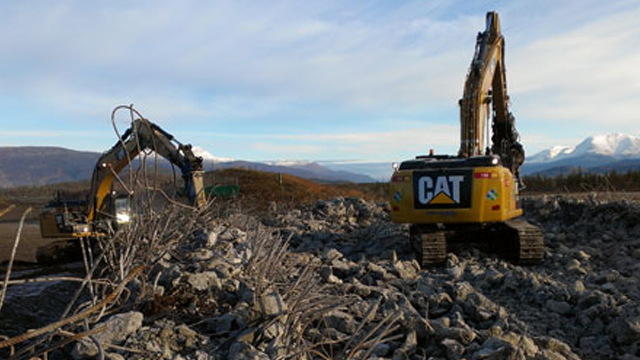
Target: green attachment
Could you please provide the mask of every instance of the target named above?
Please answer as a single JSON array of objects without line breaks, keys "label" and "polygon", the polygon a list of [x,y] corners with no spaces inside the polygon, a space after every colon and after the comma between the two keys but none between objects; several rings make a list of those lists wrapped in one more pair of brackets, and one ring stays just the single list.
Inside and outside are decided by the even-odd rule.
[{"label": "green attachment", "polygon": [[204,191],[207,197],[213,197],[222,198],[235,196],[239,194],[240,190],[238,185],[218,185],[216,186],[211,186],[205,187]]}]

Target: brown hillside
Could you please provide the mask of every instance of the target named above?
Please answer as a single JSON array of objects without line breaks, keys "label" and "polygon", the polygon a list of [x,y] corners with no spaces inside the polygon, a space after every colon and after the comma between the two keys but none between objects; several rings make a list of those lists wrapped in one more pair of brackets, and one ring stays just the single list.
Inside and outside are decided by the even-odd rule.
[{"label": "brown hillside", "polygon": [[[231,199],[215,200],[219,203],[223,202],[237,205],[248,211],[256,210],[263,211],[267,209],[270,203],[275,202],[282,207],[291,207],[301,204],[313,203],[321,199],[328,200],[341,196],[346,197],[359,197],[371,201],[386,201],[387,184],[357,184],[353,183],[337,184],[321,184],[291,175],[243,169],[225,169],[205,173],[205,186],[216,185],[238,185],[240,189],[240,195]],[[89,188],[88,180],[80,182],[71,182],[40,186],[29,186],[4,189],[0,189],[0,210],[11,204],[18,206],[1,220],[4,221],[17,221],[24,210],[29,206],[33,206],[34,210],[29,217],[30,221],[37,219],[39,209],[43,207],[53,198],[55,191],[88,192]],[[159,175],[160,182],[165,184],[164,189],[173,188],[172,176]]]},{"label": "brown hillside", "polygon": [[280,206],[291,207],[299,204],[312,203],[322,199],[326,200],[341,196],[346,197],[363,197],[364,193],[358,189],[356,184],[351,187],[321,184],[286,174],[273,173],[239,169],[226,169],[207,173],[205,179],[205,185],[238,185],[240,189],[240,194],[237,201],[243,209],[252,210],[266,210],[271,202],[275,202]]}]

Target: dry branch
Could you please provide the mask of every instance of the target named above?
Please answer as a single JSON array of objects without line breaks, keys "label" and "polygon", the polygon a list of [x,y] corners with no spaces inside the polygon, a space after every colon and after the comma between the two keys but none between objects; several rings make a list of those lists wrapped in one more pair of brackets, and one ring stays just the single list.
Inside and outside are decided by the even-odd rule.
[{"label": "dry branch", "polygon": [[2,289],[0,293],[0,311],[3,305],[8,285],[9,280],[17,249],[19,244],[24,223],[27,215],[31,212],[32,208],[30,207],[23,212],[12,250],[7,269]]},{"label": "dry branch", "polygon": [[0,342],[0,349],[15,345],[25,341],[45,334],[56,330],[68,324],[75,323],[86,318],[92,314],[106,306],[117,298],[124,289],[124,287],[144,270],[145,265],[139,265],[137,268],[133,269],[111,294],[95,305],[88,309],[80,313],[63,320],[51,324],[42,328],[27,332],[21,335],[17,336],[5,341]]},{"label": "dry branch", "polygon": [[9,212],[15,208],[15,205],[11,204],[6,208],[4,210],[0,211],[0,218],[1,218]]}]

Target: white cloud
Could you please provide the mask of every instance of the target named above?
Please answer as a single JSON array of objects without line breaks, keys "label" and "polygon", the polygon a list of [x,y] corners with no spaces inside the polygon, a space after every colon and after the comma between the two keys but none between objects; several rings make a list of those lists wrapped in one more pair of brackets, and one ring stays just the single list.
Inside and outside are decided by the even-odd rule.
[{"label": "white cloud", "polygon": [[95,132],[87,131],[79,131],[63,130],[59,131],[53,130],[54,131],[44,130],[20,130],[16,131],[10,130],[3,130],[0,134],[0,138],[19,138],[23,137],[34,138],[60,138],[72,136],[87,137],[102,137]]},{"label": "white cloud", "polygon": [[192,150],[195,155],[203,158],[203,161],[212,163],[219,162],[229,162],[234,160],[236,160],[232,158],[216,156],[212,154],[206,150],[202,147],[198,146],[193,146]]},{"label": "white cloud", "polygon": [[[507,43],[508,81],[516,117],[535,128],[535,133],[522,132],[526,148],[542,147],[561,138],[572,139],[576,134],[555,134],[559,124],[611,131],[634,132],[639,119],[635,104],[640,95],[640,28],[636,25],[640,10],[634,1],[569,1],[558,3],[551,0],[478,4],[472,9],[461,2],[431,1],[344,3],[336,0],[312,2],[285,0],[261,4],[228,0],[212,2],[195,1],[87,2],[66,0],[53,3],[44,1],[3,3],[0,7],[0,69],[0,96],[20,98],[29,107],[62,120],[60,126],[70,128],[80,120],[108,126],[110,111],[115,105],[134,103],[148,118],[183,134],[195,128],[217,135],[219,122],[241,122],[231,136],[252,141],[255,156],[275,157],[284,153],[343,158],[390,159],[435,147],[454,153],[458,143],[458,118],[450,118],[450,127],[427,127],[409,122],[397,122],[396,130],[388,132],[387,118],[434,118],[434,114],[456,113],[477,32],[484,27],[484,8],[499,8]],[[290,134],[257,122],[305,111],[308,103],[324,105],[322,117],[309,113]],[[330,133],[336,124],[343,125],[352,113],[362,118],[375,118],[365,132],[350,127],[343,135]],[[307,129],[311,121],[325,123],[319,135],[290,135]],[[186,122],[199,124],[188,129],[172,126]],[[281,133],[275,136],[259,134],[268,130]]]},{"label": "white cloud", "polygon": [[[427,127],[378,132],[345,133],[285,134],[231,134],[230,136],[240,142],[250,143],[253,149],[264,153],[263,157],[256,160],[265,160],[271,158],[288,158],[317,160],[331,158],[335,151],[358,159],[397,160],[415,156],[419,153],[427,153],[430,148],[434,148],[438,153],[454,153],[457,149],[457,145],[459,141],[459,130],[456,126],[438,125],[425,126]],[[221,137],[225,137],[225,134],[216,134]]]},{"label": "white cloud", "polygon": [[[18,71],[0,80],[3,89],[43,98],[52,108],[61,107],[73,112],[82,107],[100,107],[123,98],[139,103],[132,95],[159,100],[147,102],[152,105],[176,103],[175,107],[190,110],[197,115],[215,113],[220,102],[198,99],[204,93],[221,93],[223,101],[235,96],[268,99],[307,99],[342,103],[351,106],[375,107],[399,103],[403,106],[422,106],[457,97],[478,20],[470,18],[439,20],[430,17],[426,7],[420,12],[408,13],[401,7],[388,10],[387,16],[371,23],[357,19],[367,10],[329,3],[325,6],[305,6],[295,2],[277,2],[268,7],[252,7],[242,3],[227,1],[213,3],[189,2],[180,5],[170,2],[115,2],[89,5],[81,2],[67,1],[53,5],[48,3],[13,3],[0,17],[0,29],[5,34],[0,41],[1,64]],[[345,21],[324,14],[332,8],[339,13],[354,12],[353,19]],[[228,113],[246,112],[246,103],[230,103]],[[60,94],[65,96],[66,101],[60,101]]]},{"label": "white cloud", "polygon": [[266,152],[272,154],[278,154],[281,158],[284,154],[285,158],[287,154],[295,154],[296,158],[304,158],[316,156],[326,149],[319,145],[299,144],[287,144],[267,142],[254,142],[249,144],[253,149],[259,152]]},{"label": "white cloud", "polygon": [[553,134],[534,132],[529,132],[521,135],[521,141],[524,145],[525,149],[525,153],[527,157],[531,156],[542,150],[551,148],[555,146],[561,146],[576,145],[585,138],[587,134],[583,136],[578,134],[573,135],[563,136],[560,134]]},{"label": "white cloud", "polygon": [[637,25],[637,19],[640,15],[640,8],[605,17],[597,17],[590,23],[554,36],[536,40],[525,46],[514,50],[507,55],[509,70],[509,82],[519,114],[531,119],[570,121],[595,125],[605,125],[625,131],[631,131],[637,124],[640,119],[637,110],[637,100],[640,96],[640,69],[637,65],[640,61],[640,29]]}]

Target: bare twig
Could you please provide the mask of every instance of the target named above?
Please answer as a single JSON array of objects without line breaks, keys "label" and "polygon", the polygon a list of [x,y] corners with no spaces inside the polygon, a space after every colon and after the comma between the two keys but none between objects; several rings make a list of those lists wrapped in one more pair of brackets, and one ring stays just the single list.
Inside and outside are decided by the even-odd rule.
[{"label": "bare twig", "polygon": [[0,349],[5,348],[53,331],[58,329],[65,325],[77,322],[84,319],[107,305],[118,297],[128,282],[129,282],[137,276],[145,269],[145,265],[140,265],[132,270],[127,276],[109,296],[105,297],[102,301],[88,309],[80,313],[63,320],[51,324],[39,329],[28,332],[5,341],[0,342]]},{"label": "bare twig", "polygon": [[[71,277],[46,277],[34,279],[23,279],[8,281],[9,275],[3,289],[3,297],[7,286],[12,285],[51,281],[71,281],[81,283],[58,321],[31,332],[0,342],[0,349],[15,345],[31,339],[37,339],[21,350],[21,354],[43,353],[64,345],[75,339],[92,335],[96,329],[90,330],[56,343],[53,336],[69,332],[74,324],[84,319],[86,331],[105,315],[121,309],[133,298],[133,305],[140,297],[125,286],[137,277],[148,278],[148,273],[143,269],[150,269],[166,254],[175,250],[175,246],[193,233],[196,229],[209,222],[211,213],[209,209],[200,210],[174,200],[155,184],[158,178],[157,153],[155,153],[155,170],[152,188],[148,177],[146,153],[142,152],[143,156],[136,169],[133,168],[133,153],[126,153],[126,162],[129,167],[128,176],[119,176],[114,169],[110,169],[118,185],[125,189],[129,195],[136,214],[128,225],[114,228],[109,223],[101,236],[90,241],[98,241],[99,251],[94,259],[91,244],[82,242],[86,275],[82,279]],[[145,120],[132,106],[118,106],[112,113],[112,124],[120,145],[124,148],[125,142],[118,130],[115,121],[115,116],[118,110],[127,109],[131,117],[131,124],[149,125],[146,121],[136,122],[137,119]],[[284,251],[280,243],[279,247],[268,245],[269,252],[264,253],[261,265],[276,263],[283,255]],[[86,290],[88,285],[92,301],[80,304],[76,302]],[[158,192],[166,200],[163,208],[158,206],[154,200]],[[143,294],[148,290],[143,279],[139,294]],[[133,136],[138,142],[137,126],[132,126]],[[137,142],[137,155],[143,151],[141,144]],[[156,150],[154,143],[151,150]]]},{"label": "bare twig", "polygon": [[86,274],[89,276],[88,281],[88,286],[93,304],[97,303],[96,302],[96,295],[95,295],[91,277],[92,273],[90,271],[90,267],[88,259],[89,254],[87,252],[84,239],[80,238],[82,239],[77,240],[80,242],[83,260],[84,265]]},{"label": "bare twig", "polygon": [[106,329],[106,325],[100,326],[85,332],[75,334],[73,333],[61,330],[57,331],[56,333],[67,337],[67,338],[55,344],[49,346],[36,352],[33,351],[37,344],[32,345],[24,348],[17,354],[8,360],[21,360],[25,354],[28,358],[30,360],[37,356],[41,355],[46,354],[51,351],[64,346],[74,341],[93,335],[100,333]]},{"label": "bare twig", "polygon": [[[83,278],[76,277],[58,276],[52,277],[43,277],[23,279],[19,279],[9,280],[7,284],[10,285],[17,285],[33,283],[54,282],[61,281],[78,282],[82,282],[86,280]],[[97,284],[106,285],[113,285],[111,281],[94,279],[93,278],[92,282]]]},{"label": "bare twig", "polygon": [[88,337],[94,344],[98,350],[98,360],[104,360],[105,355],[104,352],[104,351],[100,343],[95,337],[94,335],[89,335]]},{"label": "bare twig", "polygon": [[15,205],[11,204],[6,208],[4,210],[0,211],[0,218],[1,218],[9,212],[15,208]]},{"label": "bare twig", "polygon": [[[370,306],[365,315],[365,316],[359,325],[355,332],[355,333],[359,333],[367,322],[371,320],[376,313],[382,299],[378,299],[377,301],[370,305]],[[345,348],[349,348],[351,344],[354,339],[354,337],[353,336],[345,346]],[[352,352],[352,353],[356,353],[357,346]]]},{"label": "bare twig", "polygon": [[18,229],[12,250],[7,269],[2,289],[0,293],[0,311],[2,308],[3,304],[6,293],[11,272],[16,253],[20,240],[24,223],[27,215],[33,210],[30,206],[28,209],[23,212]]},{"label": "bare twig", "polygon": [[[8,355],[13,356],[15,352],[15,350],[14,346],[11,346],[10,349],[10,354]],[[0,340],[8,340],[9,338],[9,337],[2,335],[0,335]]]}]

